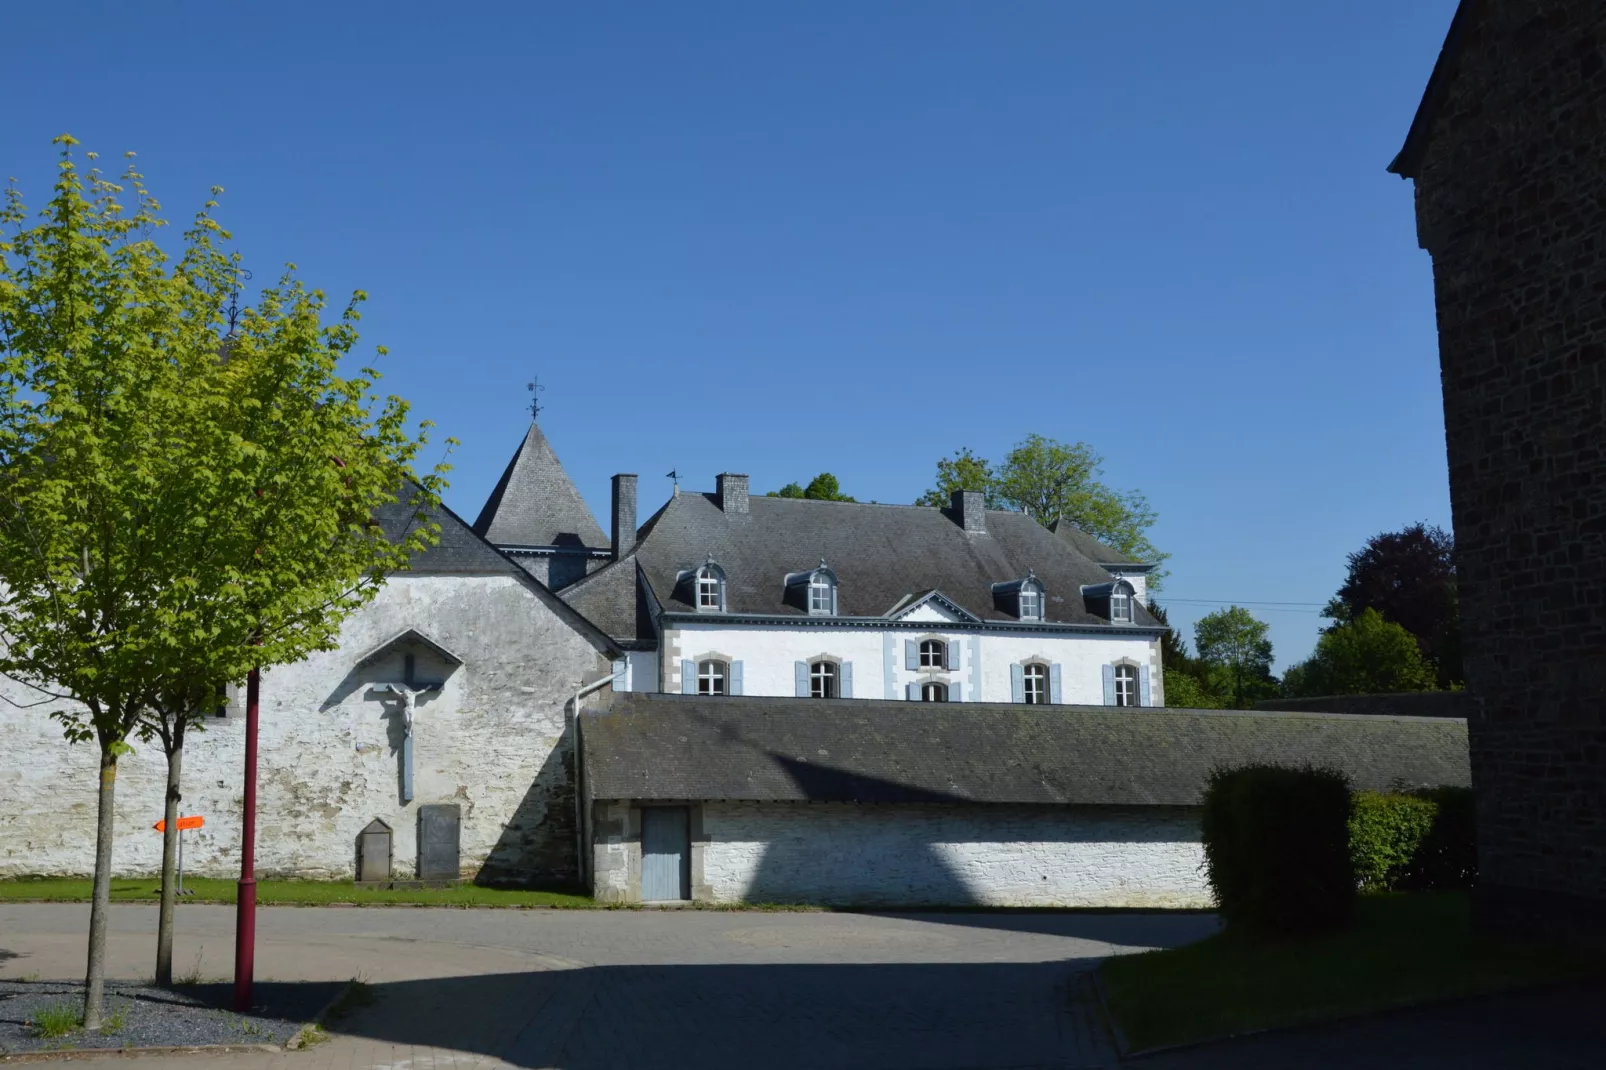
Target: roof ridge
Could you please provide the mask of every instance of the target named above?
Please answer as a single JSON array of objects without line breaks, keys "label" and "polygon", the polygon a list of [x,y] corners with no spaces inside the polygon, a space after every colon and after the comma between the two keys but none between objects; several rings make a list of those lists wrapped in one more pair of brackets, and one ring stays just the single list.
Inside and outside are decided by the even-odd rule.
[{"label": "roof ridge", "polygon": [[535,547],[567,545],[566,535],[579,547],[601,549],[610,543],[538,424],[533,420],[474,524],[474,531],[496,544]]}]

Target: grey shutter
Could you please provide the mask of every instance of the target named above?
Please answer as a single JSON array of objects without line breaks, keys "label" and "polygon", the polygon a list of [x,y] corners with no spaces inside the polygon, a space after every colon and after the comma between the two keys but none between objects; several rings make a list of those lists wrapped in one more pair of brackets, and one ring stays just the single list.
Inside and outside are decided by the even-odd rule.
[{"label": "grey shutter", "polygon": [[740,697],[743,693],[743,662],[734,659],[730,664],[727,690],[730,695]]},{"label": "grey shutter", "polygon": [[681,663],[682,687],[682,694],[692,695],[697,693],[696,667],[693,661],[683,659]]},{"label": "grey shutter", "polygon": [[916,683],[910,683],[906,685],[906,697],[908,700],[915,701],[919,700],[919,685]]},{"label": "grey shutter", "polygon": [[915,640],[905,640],[906,668],[909,671],[919,671],[919,661],[918,642]]},{"label": "grey shutter", "polygon": [[1050,704],[1062,704],[1062,667],[1058,662],[1050,665]]},{"label": "grey shutter", "polygon": [[845,699],[853,697],[853,669],[852,662],[844,661],[839,666],[839,697]]},{"label": "grey shutter", "polygon": [[621,658],[612,661],[613,683],[613,690],[618,691],[627,690],[628,680],[627,676],[628,664],[627,659]]},{"label": "grey shutter", "polygon": [[948,689],[948,701],[953,702],[959,702],[963,701],[961,682],[957,680],[953,680],[947,685]]},{"label": "grey shutter", "polygon": [[945,668],[950,671],[957,671],[960,666],[960,644],[958,640],[952,640],[947,643]]},{"label": "grey shutter", "polygon": [[1102,667],[1104,706],[1114,706],[1116,701],[1115,692],[1114,666],[1107,664]]},{"label": "grey shutter", "polygon": [[1139,667],[1139,704],[1144,707],[1148,707],[1152,705],[1151,695],[1150,670],[1147,666]]},{"label": "grey shutter", "polygon": [[1011,701],[1015,703],[1021,703],[1025,702],[1024,683],[1024,666],[1018,664],[1010,666],[1011,692]]},{"label": "grey shutter", "polygon": [[802,661],[797,661],[794,666],[795,672],[795,696],[802,698],[810,697],[809,663]]}]

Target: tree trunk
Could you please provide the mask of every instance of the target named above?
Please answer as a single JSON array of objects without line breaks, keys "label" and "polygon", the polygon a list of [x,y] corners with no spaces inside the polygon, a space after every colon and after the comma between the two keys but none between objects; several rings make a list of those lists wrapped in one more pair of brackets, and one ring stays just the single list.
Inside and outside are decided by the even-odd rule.
[{"label": "tree trunk", "polygon": [[180,789],[185,723],[183,716],[175,718],[170,745],[165,747],[167,760],[167,786],[165,799],[163,844],[157,954],[155,981],[158,986],[170,986],[172,982],[173,917],[177,891],[176,857],[180,831],[178,827],[181,798]]},{"label": "tree trunk", "polygon": [[83,1022],[86,1031],[97,1031],[101,1028],[105,972],[105,960],[114,831],[114,802],[118,755],[113,743],[102,739],[101,746],[96,849]]}]

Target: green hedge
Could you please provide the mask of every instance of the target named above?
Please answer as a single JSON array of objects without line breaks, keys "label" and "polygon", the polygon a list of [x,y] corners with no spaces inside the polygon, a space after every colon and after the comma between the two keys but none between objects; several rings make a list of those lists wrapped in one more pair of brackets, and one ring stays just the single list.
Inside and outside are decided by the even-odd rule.
[{"label": "green hedge", "polygon": [[1470,887],[1477,876],[1472,792],[1465,788],[1443,787],[1415,792],[1355,792],[1349,822],[1350,852],[1359,886],[1366,891],[1454,889]]},{"label": "green hedge", "polygon": [[1273,936],[1318,932],[1342,926],[1352,915],[1358,887],[1350,852],[1351,795],[1347,775],[1336,770],[1257,765],[1213,771],[1206,787],[1201,823],[1206,873],[1224,922],[1230,927]]}]

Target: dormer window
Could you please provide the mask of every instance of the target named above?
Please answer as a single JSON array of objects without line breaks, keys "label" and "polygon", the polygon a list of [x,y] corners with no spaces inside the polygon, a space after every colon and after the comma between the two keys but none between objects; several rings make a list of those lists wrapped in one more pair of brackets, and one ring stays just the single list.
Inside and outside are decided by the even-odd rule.
[{"label": "dormer window", "polygon": [[1110,620],[1114,623],[1133,623],[1133,589],[1130,585],[1123,582],[1118,582],[1113,586],[1110,597]]},{"label": "dormer window", "polygon": [[784,602],[813,616],[835,616],[838,611],[837,590],[839,581],[822,558],[817,568],[801,572],[788,574],[785,578]]},{"label": "dormer window", "polygon": [[699,612],[719,612],[725,610],[725,573],[710,557],[696,572],[694,584],[696,607]]},{"label": "dormer window", "polygon": [[1004,612],[1012,613],[1021,621],[1039,622],[1045,619],[1046,600],[1044,586],[1031,569],[1025,578],[992,585],[995,607]]},{"label": "dormer window", "polygon": [[1019,619],[1026,621],[1039,621],[1043,619],[1043,593],[1040,585],[1035,579],[1023,584],[1019,596]]},{"label": "dormer window", "polygon": [[1117,579],[1107,583],[1082,587],[1081,591],[1087,610],[1094,615],[1105,618],[1113,625],[1135,625],[1136,601],[1133,585],[1125,581]]}]

